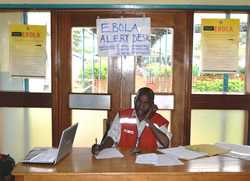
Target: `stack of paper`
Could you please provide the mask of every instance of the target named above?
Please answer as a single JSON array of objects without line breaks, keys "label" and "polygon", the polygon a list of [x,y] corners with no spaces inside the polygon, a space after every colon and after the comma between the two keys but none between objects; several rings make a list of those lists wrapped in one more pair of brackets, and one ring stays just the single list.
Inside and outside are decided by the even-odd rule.
[{"label": "stack of paper", "polygon": [[227,156],[231,156],[230,157],[242,159],[246,160],[250,160],[250,146],[244,145],[231,144],[223,143],[217,143],[216,145],[222,148],[226,149],[230,149],[230,152],[223,155]]},{"label": "stack of paper", "polygon": [[233,158],[237,158],[245,160],[250,160],[250,153],[246,154],[245,153],[241,153],[237,152],[231,151],[228,153],[223,155],[228,156]]},{"label": "stack of paper", "polygon": [[223,148],[216,145],[208,144],[198,144],[196,145],[190,145],[185,147],[188,149],[194,151],[207,153],[209,155],[207,156],[212,156],[216,155],[225,154],[229,152],[231,150]]},{"label": "stack of paper", "polygon": [[123,158],[124,156],[120,151],[115,148],[107,148],[105,149],[104,149],[97,154],[99,155],[95,155],[95,158],[98,159],[102,159],[117,158]]},{"label": "stack of paper", "polygon": [[208,154],[207,153],[194,151],[189,150],[183,146],[178,146],[180,147],[176,147],[164,149],[159,149],[158,151],[162,153],[172,155],[180,159],[186,160],[190,160],[206,156],[208,156]]},{"label": "stack of paper", "polygon": [[176,158],[176,157],[164,154],[160,154],[150,153],[149,154],[145,154],[137,155],[136,158],[136,163],[139,164],[152,164],[156,166],[168,166],[183,165],[183,162],[182,162]]},{"label": "stack of paper", "polygon": [[246,145],[231,144],[223,143],[216,143],[216,145],[222,148],[231,150],[236,152],[245,153],[250,153],[250,146]]}]

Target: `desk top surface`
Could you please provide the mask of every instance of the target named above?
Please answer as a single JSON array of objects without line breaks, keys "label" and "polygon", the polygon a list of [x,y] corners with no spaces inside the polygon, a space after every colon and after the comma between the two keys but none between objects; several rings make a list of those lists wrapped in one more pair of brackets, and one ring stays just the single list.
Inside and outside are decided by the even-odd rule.
[{"label": "desk top surface", "polygon": [[230,173],[243,174],[250,174],[250,161],[242,160],[226,157],[221,156],[207,157],[199,159],[188,161],[184,161],[184,165],[176,166],[160,166],[160,167],[149,165],[145,165],[135,164],[135,155],[128,152],[123,152],[125,156],[124,158],[119,158],[100,160],[95,159],[90,152],[90,148],[74,148],[71,154],[66,157],[57,164],[56,165],[40,164],[26,164],[18,163],[13,171],[13,175],[38,175],[51,174],[58,175],[62,174],[66,175],[77,174],[120,174],[171,174],[175,175],[182,174],[207,173],[226,174]]}]

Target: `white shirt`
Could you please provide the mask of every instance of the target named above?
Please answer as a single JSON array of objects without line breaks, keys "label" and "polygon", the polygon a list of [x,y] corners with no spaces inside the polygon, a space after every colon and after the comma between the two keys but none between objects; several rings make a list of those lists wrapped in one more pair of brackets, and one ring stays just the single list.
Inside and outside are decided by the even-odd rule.
[{"label": "white shirt", "polygon": [[[107,135],[113,139],[114,143],[114,144],[118,144],[120,139],[121,131],[121,127],[119,114],[117,113],[115,117],[109,130]],[[143,120],[141,121],[140,122],[136,115],[135,120],[136,120],[135,122],[137,126],[137,128],[138,134],[137,139],[140,138],[141,135],[145,127],[148,126],[148,122],[147,124],[146,121]],[[170,141],[172,137],[172,133],[167,129],[166,124],[163,125],[159,127],[158,125],[154,124],[156,127],[166,135],[167,135],[169,139]],[[158,147],[162,147],[162,146],[157,140],[157,143]]]}]

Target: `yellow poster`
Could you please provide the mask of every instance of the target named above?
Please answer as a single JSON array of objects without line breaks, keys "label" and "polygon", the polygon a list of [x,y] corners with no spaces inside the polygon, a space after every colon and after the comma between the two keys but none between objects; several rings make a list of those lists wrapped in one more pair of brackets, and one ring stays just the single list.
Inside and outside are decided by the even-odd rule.
[{"label": "yellow poster", "polygon": [[231,73],[236,72],[239,60],[239,48],[240,26],[240,19],[202,19],[201,24],[202,24],[201,29],[202,27],[201,34],[201,46],[202,68],[202,72],[225,73]]},{"label": "yellow poster", "polygon": [[45,77],[46,73],[46,35],[46,26],[34,25],[15,24],[11,24],[9,27],[10,54],[11,75],[17,77]]}]

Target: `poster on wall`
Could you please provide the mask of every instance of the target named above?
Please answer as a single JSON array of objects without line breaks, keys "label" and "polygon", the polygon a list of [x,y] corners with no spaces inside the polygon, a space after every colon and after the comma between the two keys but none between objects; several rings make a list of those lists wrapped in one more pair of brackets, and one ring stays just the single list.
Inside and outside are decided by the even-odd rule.
[{"label": "poster on wall", "polygon": [[34,25],[15,24],[11,24],[9,27],[9,32],[10,54],[10,72],[13,77],[29,77],[36,78],[34,77],[43,78],[46,76],[46,58],[47,60],[46,51],[46,26]]},{"label": "poster on wall", "polygon": [[207,73],[207,72],[214,73],[235,73],[237,70],[239,59],[239,48],[240,26],[240,19],[201,19],[202,26],[201,37],[201,50],[202,68],[202,72]]},{"label": "poster on wall", "polygon": [[96,20],[97,34],[98,56],[137,56],[144,55],[142,56],[150,55],[151,43],[150,39],[151,27],[151,23],[150,18],[142,17],[144,18],[119,18],[99,19]]}]

